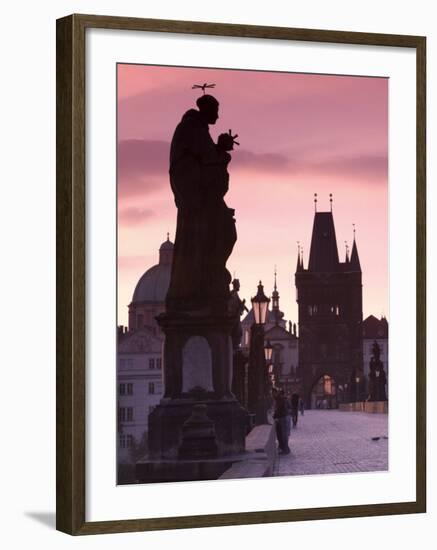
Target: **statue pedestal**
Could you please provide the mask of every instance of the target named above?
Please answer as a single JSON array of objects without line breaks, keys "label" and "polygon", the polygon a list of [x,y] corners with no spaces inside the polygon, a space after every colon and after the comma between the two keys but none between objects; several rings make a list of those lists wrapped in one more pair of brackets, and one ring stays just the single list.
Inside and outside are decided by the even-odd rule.
[{"label": "statue pedestal", "polygon": [[199,469],[193,465],[192,460],[200,462],[206,458],[213,461],[213,470],[220,470],[226,463],[226,457],[237,455],[244,452],[248,421],[248,414],[231,392],[232,374],[232,351],[231,331],[235,321],[234,317],[218,317],[202,315],[162,314],[157,319],[165,334],[164,355],[164,381],[165,393],[160,403],[149,416],[148,442],[149,446],[147,473],[164,481],[166,469],[170,478],[177,476],[178,463],[181,467],[181,478],[186,477],[187,467],[193,476]]}]

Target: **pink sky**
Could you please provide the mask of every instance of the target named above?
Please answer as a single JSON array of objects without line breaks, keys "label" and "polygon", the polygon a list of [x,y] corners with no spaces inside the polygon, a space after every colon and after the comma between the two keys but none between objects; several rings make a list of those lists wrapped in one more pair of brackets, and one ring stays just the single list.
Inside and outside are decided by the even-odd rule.
[{"label": "pink sky", "polygon": [[229,207],[236,209],[238,239],[227,265],[230,272],[241,280],[241,296],[250,301],[261,278],[268,296],[273,288],[273,272],[276,264],[281,307],[287,319],[297,322],[294,277],[298,240],[303,247],[305,268],[307,264],[314,212],[313,194],[318,193],[318,211],[329,210],[329,192],[334,196],[333,211],[340,257],[344,260],[345,239],[352,245],[354,223],[363,276],[363,314],[388,315],[388,202],[387,169],[388,141],[388,79],[376,78],[132,65],[118,65],[118,251],[119,257],[118,324],[127,324],[127,308],[137,281],[143,272],[158,262],[158,249],[168,233],[173,241],[176,227],[176,211],[168,179],[168,159],[170,142],[175,128],[185,111],[194,107],[200,91],[191,89],[192,84],[208,82],[217,84],[213,93],[220,103],[219,120],[209,129],[213,138],[230,129],[239,134],[240,147],[236,147],[229,167],[231,188],[225,199]]}]

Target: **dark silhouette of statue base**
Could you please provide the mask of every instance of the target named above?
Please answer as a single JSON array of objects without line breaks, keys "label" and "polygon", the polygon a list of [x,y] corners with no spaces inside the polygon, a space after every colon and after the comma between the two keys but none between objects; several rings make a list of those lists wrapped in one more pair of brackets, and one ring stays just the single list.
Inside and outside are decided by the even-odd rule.
[{"label": "dark silhouette of statue base", "polygon": [[[149,416],[149,459],[137,464],[137,476],[140,481],[188,479],[210,479],[216,477],[229,466],[229,457],[241,454],[245,447],[247,412],[239,403],[231,391],[233,346],[231,337],[240,313],[231,306],[229,285],[231,280],[226,264],[237,238],[235,229],[234,210],[228,208],[224,200],[229,184],[228,164],[235,137],[230,133],[221,135],[216,145],[210,136],[208,125],[215,123],[218,117],[218,101],[211,96],[205,94],[197,100],[198,110],[192,109],[185,113],[173,136],[170,155],[170,182],[178,212],[172,271],[166,302],[166,312],[156,318],[165,335],[163,372],[165,392],[160,403]],[[190,452],[194,456],[209,457],[200,469],[185,461],[187,443],[183,436],[188,426],[194,430],[199,414],[194,412],[200,404],[206,407],[202,425],[209,436],[190,439]],[[199,449],[193,448],[193,440]],[[214,460],[214,467],[208,461]]]},{"label": "dark silhouette of statue base", "polygon": [[387,380],[382,361],[380,359],[380,354],[381,352],[380,347],[375,340],[372,349],[373,354],[369,366],[369,401],[387,401],[386,386]]}]

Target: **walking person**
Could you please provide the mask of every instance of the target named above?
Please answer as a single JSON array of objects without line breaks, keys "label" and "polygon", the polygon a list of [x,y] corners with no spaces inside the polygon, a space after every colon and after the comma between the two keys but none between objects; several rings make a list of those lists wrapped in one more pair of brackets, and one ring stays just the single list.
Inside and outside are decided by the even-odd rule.
[{"label": "walking person", "polygon": [[287,412],[285,396],[279,392],[276,388],[273,388],[272,393],[274,401],[274,409],[273,418],[275,422],[276,435],[278,443],[279,454],[289,454],[290,451],[288,443],[287,426]]},{"label": "walking person", "polygon": [[299,396],[297,393],[293,393],[291,397],[291,416],[293,427],[294,428],[296,428],[298,419],[299,398]]},{"label": "walking person", "polygon": [[280,394],[284,397],[285,401],[286,409],[286,429],[287,439],[289,438],[291,431],[291,401],[289,395],[289,393],[286,397],[285,394],[283,390],[280,390]]},{"label": "walking person", "polygon": [[304,414],[305,406],[304,404],[304,400],[301,398],[300,397],[299,404],[300,412],[303,417]]}]

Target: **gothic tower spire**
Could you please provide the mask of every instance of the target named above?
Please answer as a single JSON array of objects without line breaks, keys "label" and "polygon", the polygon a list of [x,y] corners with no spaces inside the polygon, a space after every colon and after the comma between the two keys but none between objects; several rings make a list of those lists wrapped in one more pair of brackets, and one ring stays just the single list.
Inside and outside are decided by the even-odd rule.
[{"label": "gothic tower spire", "polygon": [[279,302],[279,293],[277,289],[277,274],[276,267],[275,265],[274,274],[274,289],[272,293],[272,311],[274,316],[275,322],[275,324],[279,324],[280,317]]},{"label": "gothic tower spire", "polygon": [[298,248],[297,251],[297,259],[296,272],[299,272],[303,270],[303,262],[301,256],[301,250],[300,241],[297,241]]},{"label": "gothic tower spire", "polygon": [[355,224],[353,224],[353,231],[354,237],[352,251],[350,261],[350,267],[352,271],[356,271],[361,272],[361,267],[358,252],[356,241],[356,235]]}]

